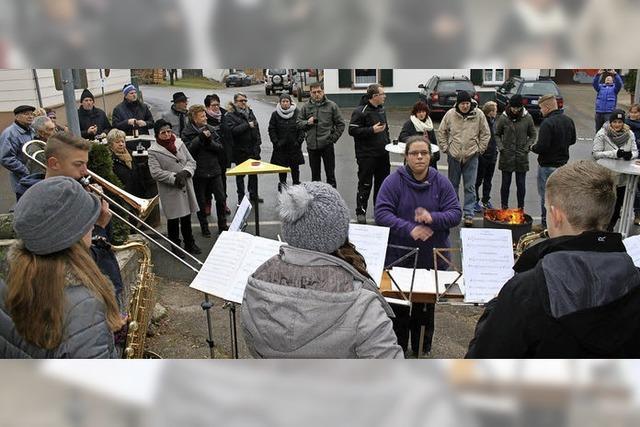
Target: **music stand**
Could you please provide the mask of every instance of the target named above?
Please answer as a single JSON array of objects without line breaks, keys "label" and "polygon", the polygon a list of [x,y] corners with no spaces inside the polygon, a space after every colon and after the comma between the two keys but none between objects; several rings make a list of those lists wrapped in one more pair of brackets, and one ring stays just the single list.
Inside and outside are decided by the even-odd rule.
[{"label": "music stand", "polygon": [[[449,260],[444,254],[448,252],[451,253],[460,253],[462,249],[458,248],[433,248],[433,257],[434,261],[433,263],[435,271],[436,297],[436,304],[440,302],[442,297],[455,285],[456,285],[459,279],[462,278],[462,267],[458,268],[453,261]],[[455,280],[451,283],[445,284],[444,290],[441,294],[439,290],[438,267],[438,259],[441,259],[449,265],[454,271],[458,273],[458,275]],[[449,301],[445,298],[442,298],[442,302]]]}]

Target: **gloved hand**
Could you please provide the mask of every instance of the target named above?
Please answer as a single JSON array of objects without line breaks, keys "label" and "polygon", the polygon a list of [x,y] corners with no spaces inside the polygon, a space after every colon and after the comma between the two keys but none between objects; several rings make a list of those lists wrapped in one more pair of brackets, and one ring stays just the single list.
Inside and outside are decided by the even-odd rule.
[{"label": "gloved hand", "polygon": [[187,179],[191,177],[191,173],[190,172],[186,170],[179,171],[181,172],[176,173],[176,178],[179,174],[180,175],[184,178],[185,182],[186,182]]},{"label": "gloved hand", "polygon": [[623,154],[622,158],[625,160],[631,160],[632,156],[632,152],[630,151],[624,151]]},{"label": "gloved hand", "polygon": [[624,154],[624,150],[620,149],[618,149],[616,155],[617,158],[622,158]]},{"label": "gloved hand", "polygon": [[175,176],[174,186],[178,188],[184,188],[186,185],[186,178],[182,175],[178,173]]}]

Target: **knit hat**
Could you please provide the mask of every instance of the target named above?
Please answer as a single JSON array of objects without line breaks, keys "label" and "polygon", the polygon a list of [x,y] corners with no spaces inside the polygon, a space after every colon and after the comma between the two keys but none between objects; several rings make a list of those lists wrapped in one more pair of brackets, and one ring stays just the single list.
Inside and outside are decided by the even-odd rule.
[{"label": "knit hat", "polygon": [[518,108],[522,107],[522,98],[520,95],[516,94],[512,96],[509,101],[509,106],[511,107]]},{"label": "knit hat", "polygon": [[625,113],[623,110],[619,109],[615,109],[610,113],[609,120],[610,123],[614,121],[615,120],[621,120],[625,123]]},{"label": "knit hat", "polygon": [[159,135],[160,129],[167,126],[172,129],[172,124],[164,119],[162,118],[155,121],[153,126],[154,132],[156,136]]},{"label": "knit hat", "polygon": [[27,112],[33,112],[37,109],[35,107],[28,105],[20,105],[13,110],[14,115],[16,115]]},{"label": "knit hat", "polygon": [[291,103],[292,101],[292,97],[287,93],[282,93],[279,98],[279,101],[282,101],[284,99],[288,99]]},{"label": "knit hat", "polygon": [[79,100],[82,101],[87,98],[92,98],[90,99],[95,100],[94,96],[88,89],[84,89]]},{"label": "knit hat", "polygon": [[457,98],[456,103],[459,104],[463,102],[471,102],[471,97],[467,91],[465,90],[459,90],[457,94]]},{"label": "knit hat", "polygon": [[282,224],[282,237],[290,246],[326,253],[333,253],[347,241],[349,229],[349,212],[346,204],[336,189],[326,183],[316,182],[306,182],[284,189],[280,195],[280,216]]},{"label": "knit hat", "polygon": [[26,249],[37,255],[48,255],[68,248],[80,240],[93,226],[100,215],[101,203],[97,197],[89,193],[74,179],[67,177],[52,177],[40,181],[27,190],[15,206],[13,225],[14,230],[18,238],[22,240]]},{"label": "knit hat", "polygon": [[132,91],[136,91],[136,88],[130,83],[123,85],[123,89],[122,91],[125,97],[129,94],[128,93]]}]

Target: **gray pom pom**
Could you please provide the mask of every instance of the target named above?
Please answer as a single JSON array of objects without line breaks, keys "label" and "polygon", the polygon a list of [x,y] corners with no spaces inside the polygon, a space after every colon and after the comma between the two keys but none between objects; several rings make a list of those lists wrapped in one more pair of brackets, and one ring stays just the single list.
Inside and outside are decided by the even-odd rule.
[{"label": "gray pom pom", "polygon": [[296,185],[286,188],[280,195],[280,216],[283,221],[290,222],[295,222],[305,214],[308,210],[313,197],[308,191],[304,185]]}]

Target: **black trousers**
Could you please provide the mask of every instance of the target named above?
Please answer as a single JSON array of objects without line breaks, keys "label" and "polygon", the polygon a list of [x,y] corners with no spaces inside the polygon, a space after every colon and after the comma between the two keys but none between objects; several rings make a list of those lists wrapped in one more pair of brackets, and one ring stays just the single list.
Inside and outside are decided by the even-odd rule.
[{"label": "black trousers", "polygon": [[[496,162],[492,162],[485,160],[480,155],[479,159],[477,175],[475,186],[476,192],[476,199],[485,203],[489,202],[492,185],[492,178],[495,170]],[[482,187],[482,198],[480,198],[479,190],[481,185]]]},{"label": "black trousers", "polygon": [[187,246],[193,245],[194,241],[191,225],[191,214],[179,218],[169,219],[167,221],[168,236],[170,240],[180,246],[180,235],[179,233],[181,229],[183,239],[186,247]]},{"label": "black trousers", "polygon": [[[300,184],[300,174],[299,165],[290,165],[292,180],[293,185],[297,185]],[[286,184],[287,182],[287,173],[280,173],[279,176],[279,185],[278,187],[280,191],[280,189],[282,184]]]},{"label": "black trousers", "polygon": [[600,113],[596,112],[595,115],[595,129],[596,133],[600,130],[605,122],[609,120],[610,113]]},{"label": "black trousers", "polygon": [[[255,200],[257,197],[258,190],[257,175],[249,175],[247,188],[249,192],[251,200]],[[245,186],[244,181],[245,175],[236,176],[236,182],[238,201],[239,205],[245,195]]]},{"label": "black trousers", "polygon": [[367,209],[370,194],[373,186],[374,207],[378,192],[384,180],[390,173],[390,161],[388,151],[385,155],[378,157],[357,158],[358,170],[358,182],[357,199],[356,214],[365,214]]},{"label": "black trousers", "polygon": [[615,224],[619,220],[622,206],[624,201],[624,197],[626,189],[626,186],[618,186],[616,192],[616,200],[612,217],[607,228],[608,228],[608,231],[613,231]]},{"label": "black trousers", "polygon": [[423,352],[427,352],[431,351],[435,322],[435,304],[419,303],[414,303],[412,309],[411,316],[409,316],[409,307],[403,306],[392,306],[396,317],[393,320],[393,325],[399,344],[406,353],[408,348],[409,336],[411,340],[411,347],[414,353],[418,354],[420,333],[421,327],[425,325],[425,333],[423,347]]},{"label": "black trousers", "polygon": [[309,158],[309,162],[311,169],[312,177],[312,181],[321,181],[321,160],[324,164],[326,178],[326,182],[335,188],[337,188],[337,184],[335,176],[335,158],[334,145],[332,144],[321,149],[315,150],[308,149]]},{"label": "black trousers", "polygon": [[[502,171],[502,183],[500,192],[501,196],[501,204],[503,209],[508,207],[509,199],[509,195],[513,172]],[[526,190],[526,172],[515,172],[516,180],[517,194],[517,198],[518,208],[524,208],[524,202]]]},{"label": "black trousers", "polygon": [[211,206],[212,194],[215,199],[216,212],[218,223],[225,222],[226,224],[226,218],[224,208],[226,199],[224,189],[222,182],[222,176],[219,175],[214,177],[194,177],[193,181],[196,198],[199,207],[199,211],[197,214],[200,223],[207,223],[207,206]]}]

